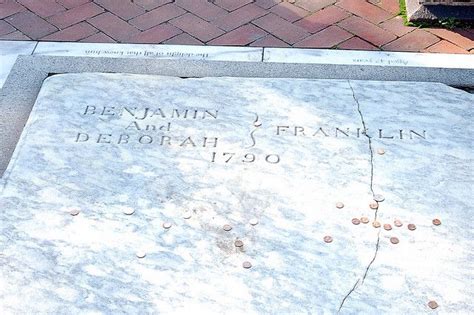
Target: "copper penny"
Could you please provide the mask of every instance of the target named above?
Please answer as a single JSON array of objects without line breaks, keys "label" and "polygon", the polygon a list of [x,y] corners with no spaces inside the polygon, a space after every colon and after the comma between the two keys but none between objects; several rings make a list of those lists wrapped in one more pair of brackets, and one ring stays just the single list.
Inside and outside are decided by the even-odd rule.
[{"label": "copper penny", "polygon": [[191,212],[188,211],[184,213],[183,216],[184,219],[190,219],[192,215]]},{"label": "copper penny", "polygon": [[381,148],[380,147],[377,151],[378,154],[381,155],[385,154],[385,150]]},{"label": "copper penny", "polygon": [[242,266],[244,267],[242,268],[248,269],[252,267],[252,265],[249,261],[245,261],[246,262],[243,262]]},{"label": "copper penny", "polygon": [[369,222],[369,218],[365,217],[361,217],[360,221],[364,224],[370,223]]},{"label": "copper penny", "polygon": [[224,231],[228,231],[232,230],[232,226],[228,224],[225,224],[223,227]]},{"label": "copper penny", "polygon": [[376,208],[377,210],[379,206],[377,202],[374,202],[369,204],[370,209],[376,210]]},{"label": "copper penny", "polygon": [[143,258],[147,255],[146,254],[144,251],[140,251],[136,253],[136,256],[139,258]]},{"label": "copper penny", "polygon": [[396,237],[391,237],[390,240],[391,243],[394,244],[398,244],[399,243],[399,239]]},{"label": "copper penny", "polygon": [[413,231],[416,230],[416,225],[414,224],[408,224],[408,226],[407,226],[409,230]]},{"label": "copper penny", "polygon": [[164,229],[168,229],[171,228],[172,224],[169,222],[164,222],[166,223],[162,223],[164,224],[162,225]]},{"label": "copper penny", "polygon": [[435,309],[439,307],[437,306],[439,306],[437,302],[433,300],[432,300],[428,302],[428,306],[432,309]]},{"label": "copper penny", "polygon": [[135,211],[135,209],[128,207],[127,207],[123,209],[123,213],[127,215],[132,215]]},{"label": "copper penny", "polygon": [[70,215],[73,216],[77,216],[80,212],[80,210],[78,209],[71,209],[69,212]]},{"label": "copper penny", "polygon": [[324,242],[329,243],[331,243],[333,240],[334,239],[330,236],[326,236],[323,238]]},{"label": "copper penny", "polygon": [[376,202],[383,202],[385,199],[383,195],[379,194],[375,194],[373,198]]},{"label": "copper penny", "polygon": [[258,224],[259,223],[257,219],[255,218],[254,218],[249,221],[250,225],[253,225],[254,226]]},{"label": "copper penny", "polygon": [[336,205],[336,206],[338,209],[342,209],[344,206],[345,205],[341,202],[337,202]]},{"label": "copper penny", "polygon": [[432,223],[437,226],[441,225],[441,221],[440,220],[436,218],[437,219],[433,219]]},{"label": "copper penny", "polygon": [[354,218],[353,217],[352,222],[354,225],[359,225],[360,224],[360,220],[358,218]]},{"label": "copper penny", "polygon": [[372,224],[373,227],[376,228],[380,228],[381,227],[381,223],[377,221],[374,221]]},{"label": "copper penny", "polygon": [[392,229],[392,226],[389,224],[385,224],[383,225],[384,229],[388,231]]},{"label": "copper penny", "polygon": [[243,247],[244,244],[243,241],[239,240],[236,240],[234,243],[235,246],[238,247]]},{"label": "copper penny", "polygon": [[403,224],[400,220],[396,219],[395,221],[394,219],[394,224],[396,227],[400,227],[404,225]]}]

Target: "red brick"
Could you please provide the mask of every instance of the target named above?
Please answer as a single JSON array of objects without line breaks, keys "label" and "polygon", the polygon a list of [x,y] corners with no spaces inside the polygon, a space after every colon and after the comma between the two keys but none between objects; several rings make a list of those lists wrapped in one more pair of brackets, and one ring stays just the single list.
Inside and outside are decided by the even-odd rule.
[{"label": "red brick", "polygon": [[294,45],[294,47],[322,48],[330,48],[352,37],[353,35],[340,28],[336,26],[329,26],[329,27],[301,41]]},{"label": "red brick", "polygon": [[174,0],[135,0],[134,3],[138,5],[147,10],[151,10],[163,5],[174,2]]},{"label": "red brick", "polygon": [[458,32],[450,30],[444,29],[425,29],[431,33],[436,35],[466,50],[470,50],[470,49],[474,48],[474,42],[472,39],[472,35],[471,38],[466,35],[467,33],[462,34]]},{"label": "red brick", "polygon": [[9,1],[0,1],[0,19],[2,19],[9,16],[24,10],[26,9],[21,5],[11,0]]},{"label": "red brick", "polygon": [[271,8],[270,11],[287,20],[291,22],[293,22],[301,19],[309,14],[309,12],[305,10],[287,2],[283,2]]},{"label": "red brick", "polygon": [[237,9],[243,6],[252,2],[254,1],[252,0],[214,0],[213,3],[218,6],[228,11],[232,11]]},{"label": "red brick", "polygon": [[283,41],[277,38],[270,34],[250,44],[250,46],[259,47],[289,47],[289,45]]},{"label": "red brick", "polygon": [[281,0],[255,0],[255,4],[263,8],[264,9],[268,9],[281,2],[283,1]]},{"label": "red brick", "polygon": [[421,51],[430,46],[441,40],[434,35],[425,31],[417,29],[411,32],[384,46],[383,47],[384,50],[393,51],[412,51],[416,52]]},{"label": "red brick", "polygon": [[102,8],[91,2],[78,6],[71,9],[61,13],[53,16],[47,19],[49,22],[61,29],[63,29],[67,27],[97,15],[104,11]]},{"label": "red brick", "polygon": [[16,0],[37,15],[41,17],[47,17],[56,14],[60,12],[65,11],[65,8],[60,5],[53,0]]},{"label": "red brick", "polygon": [[467,54],[470,53],[466,50],[460,47],[455,45],[450,42],[445,40],[441,40],[441,41],[431,46],[426,49],[426,52],[440,53],[461,54]]},{"label": "red brick", "polygon": [[164,44],[177,45],[204,45],[202,42],[197,39],[186,33],[182,33],[164,42]]},{"label": "red brick", "polygon": [[107,10],[125,20],[128,20],[137,16],[141,14],[145,13],[145,10],[129,0],[95,0],[95,2]]},{"label": "red brick", "polygon": [[79,41],[81,42],[96,43],[113,43],[117,42],[105,34],[101,32],[99,32],[95,34],[86,38],[85,38]]},{"label": "red brick", "polygon": [[267,11],[258,6],[254,4],[249,4],[236,10],[231,13],[220,18],[212,22],[219,27],[224,30],[229,31],[249,22],[267,13]]},{"label": "red brick", "polygon": [[142,30],[146,30],[154,26],[158,25],[171,19],[186,13],[183,9],[173,4],[167,4],[135,18],[128,22],[133,25]]},{"label": "red brick", "polygon": [[148,30],[138,34],[130,38],[127,42],[136,43],[141,43],[158,44],[179,34],[183,31],[170,24],[166,23],[154,27]]},{"label": "red brick", "polygon": [[359,50],[379,50],[378,48],[367,42],[357,37],[353,37],[348,40],[338,45],[338,48],[342,49]]},{"label": "red brick", "polygon": [[192,14],[188,13],[170,21],[174,25],[189,34],[204,42],[206,42],[223,34],[224,32],[208,22]]},{"label": "red brick", "polygon": [[[335,3],[336,3],[336,0],[296,0],[296,5],[306,10],[311,12],[315,12],[326,7]],[[353,0],[356,1],[358,0]]]},{"label": "red brick", "polygon": [[357,16],[353,16],[338,23],[339,26],[352,33],[373,44],[377,46],[383,45],[397,38],[396,36],[389,32]]},{"label": "red brick", "polygon": [[88,22],[98,29],[112,38],[118,41],[122,42],[134,35],[136,35],[140,31],[126,22],[109,12],[107,12],[90,19]]},{"label": "red brick", "polygon": [[215,39],[209,42],[208,44],[213,45],[226,45],[243,46],[255,41],[256,40],[263,37],[268,34],[261,29],[253,25],[249,24],[248,25],[242,26]]},{"label": "red brick", "polygon": [[38,39],[57,31],[57,28],[47,22],[41,18],[29,11],[24,11],[15,14],[5,19],[5,21],[12,25],[21,32],[26,35],[32,39]]},{"label": "red brick", "polygon": [[57,2],[66,8],[69,9],[79,6],[92,1],[93,0],[56,0],[56,2]]},{"label": "red brick", "polygon": [[399,13],[400,11],[400,7],[399,0],[370,0],[367,2],[369,2],[381,8],[390,13],[395,15]]},{"label": "red brick", "polygon": [[402,16],[395,16],[395,17],[380,24],[381,27],[400,37],[414,30],[415,28],[416,27],[406,26],[404,25],[404,21]]},{"label": "red brick", "polygon": [[15,32],[7,34],[8,35],[0,35],[0,39],[3,40],[31,40],[30,38],[18,31],[15,31]]},{"label": "red brick", "polygon": [[337,5],[348,11],[352,12],[352,13],[361,17],[373,23],[377,24],[383,21],[387,20],[394,15],[386,11],[381,9],[380,8],[365,1],[359,0],[339,0]]},{"label": "red brick", "polygon": [[13,32],[17,30],[9,24],[5,22],[2,20],[0,20],[0,35],[5,35]]},{"label": "red brick", "polygon": [[228,14],[228,12],[221,8],[211,3],[206,0],[175,0],[175,4],[188,11],[207,21],[212,21],[224,15]]},{"label": "red brick", "polygon": [[310,34],[303,29],[283,19],[272,13],[271,13],[251,22],[267,31],[273,35],[290,44],[292,44],[310,35]]},{"label": "red brick", "polygon": [[82,23],[77,24],[65,29],[47,36],[40,40],[55,41],[77,41],[83,39],[92,35],[96,33],[97,29],[85,22],[80,22]]},{"label": "red brick", "polygon": [[331,6],[316,12],[309,16],[295,23],[295,25],[299,26],[311,33],[315,33],[329,26],[338,22],[343,19],[349,17],[350,13],[336,6],[332,5]]}]

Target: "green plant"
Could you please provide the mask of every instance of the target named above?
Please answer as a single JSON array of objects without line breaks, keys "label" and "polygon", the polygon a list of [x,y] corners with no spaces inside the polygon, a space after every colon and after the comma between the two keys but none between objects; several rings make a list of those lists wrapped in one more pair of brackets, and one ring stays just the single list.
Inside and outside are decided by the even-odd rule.
[{"label": "green plant", "polygon": [[451,17],[450,18],[442,19],[439,22],[439,24],[443,27],[450,29],[453,29],[460,26],[461,24],[461,22],[455,18]]}]

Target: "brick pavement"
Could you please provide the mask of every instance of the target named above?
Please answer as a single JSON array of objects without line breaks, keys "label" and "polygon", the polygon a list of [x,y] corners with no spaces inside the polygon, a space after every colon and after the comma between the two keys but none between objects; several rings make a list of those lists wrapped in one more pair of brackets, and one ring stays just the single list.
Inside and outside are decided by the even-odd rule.
[{"label": "brick pavement", "polygon": [[401,17],[397,16],[399,9],[398,0],[0,0],[0,40],[26,40],[135,43],[251,46],[324,48],[455,53],[474,53],[474,29],[460,29],[450,30],[430,28],[417,28],[405,26]]}]

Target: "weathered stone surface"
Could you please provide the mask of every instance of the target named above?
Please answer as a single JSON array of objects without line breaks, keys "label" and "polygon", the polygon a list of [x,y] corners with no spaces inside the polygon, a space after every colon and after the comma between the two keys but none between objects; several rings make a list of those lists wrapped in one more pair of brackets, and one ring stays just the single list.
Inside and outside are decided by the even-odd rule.
[{"label": "weathered stone surface", "polygon": [[[80,312],[173,313],[336,313],[339,309],[342,314],[399,313],[416,314],[429,312],[428,301],[436,300],[439,310],[448,313],[472,313],[472,229],[468,228],[472,217],[473,171],[472,112],[473,95],[440,84],[327,80],[216,78],[191,79],[117,74],[69,74],[50,77],[44,84],[14,156],[2,180],[0,201],[0,308],[9,313],[76,313]],[[393,226],[391,231],[371,226],[374,220]],[[370,223],[352,224],[351,219],[369,217]],[[381,200],[377,211],[368,207],[374,198]],[[330,244],[323,241],[327,235],[332,237]],[[416,225],[416,230],[408,230],[409,223]],[[442,225],[432,225],[436,217]],[[361,132],[367,127],[369,138]],[[240,239],[244,246],[234,246]]]}]

